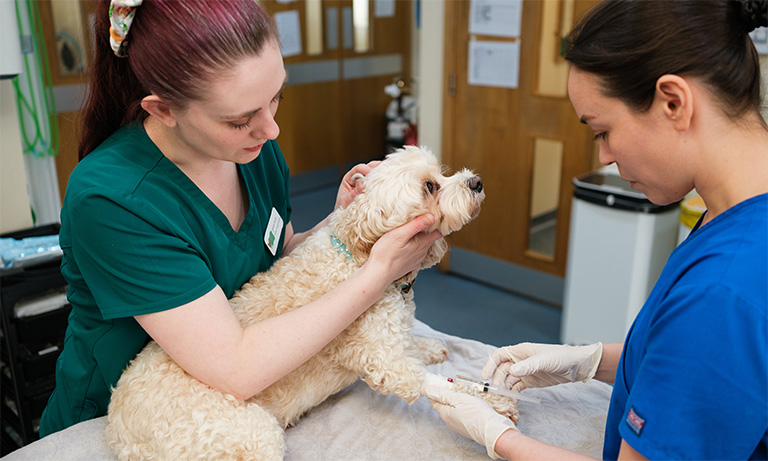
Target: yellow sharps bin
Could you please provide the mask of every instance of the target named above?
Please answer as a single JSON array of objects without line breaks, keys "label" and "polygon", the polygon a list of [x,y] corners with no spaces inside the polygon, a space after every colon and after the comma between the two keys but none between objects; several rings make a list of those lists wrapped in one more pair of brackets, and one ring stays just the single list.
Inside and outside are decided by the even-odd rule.
[{"label": "yellow sharps bin", "polygon": [[688,197],[681,202],[680,207],[681,211],[680,216],[680,224],[678,238],[678,245],[685,240],[706,209],[703,199],[697,194]]}]

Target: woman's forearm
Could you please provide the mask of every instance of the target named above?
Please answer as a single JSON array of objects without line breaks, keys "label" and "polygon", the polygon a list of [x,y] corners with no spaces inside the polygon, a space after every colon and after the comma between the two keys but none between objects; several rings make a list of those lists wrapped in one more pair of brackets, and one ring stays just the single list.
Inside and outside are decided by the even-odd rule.
[{"label": "woman's forearm", "polygon": [[507,460],[544,460],[548,461],[561,460],[593,460],[594,458],[545,443],[524,435],[517,431],[513,430],[508,430],[501,435],[497,441],[494,449],[499,456]]},{"label": "woman's forearm", "polygon": [[608,383],[613,383],[615,379],[618,364],[623,348],[623,343],[608,343],[603,345],[603,350],[601,360],[596,372],[594,379]]},{"label": "woman's forearm", "polygon": [[209,386],[244,400],[258,393],[296,368],[318,352],[380,297],[387,285],[386,274],[382,274],[373,266],[364,266],[337,287],[316,300],[296,310],[258,322],[243,329],[237,320],[227,299],[219,287],[194,301],[173,309],[135,317],[137,321],[164,350],[189,374]]},{"label": "woman's forearm", "polygon": [[351,323],[382,296],[387,283],[383,274],[376,274],[376,268],[364,266],[337,287],[316,300],[300,308],[282,315],[270,318],[244,329],[241,343],[238,348],[241,355],[238,361],[241,365],[245,365],[238,393],[240,397],[249,397],[258,393],[308,360],[338,335]]},{"label": "woman's forearm", "polygon": [[239,323],[226,296],[219,286],[199,298],[179,307],[136,317],[137,321],[182,368],[194,377],[212,387],[241,399],[246,399],[258,393],[296,368],[319,351],[380,298],[391,282],[418,268],[431,245],[442,236],[436,231],[424,233],[434,222],[433,215],[425,215],[385,234],[374,246],[365,264],[335,288],[314,301],[290,312],[264,320],[244,328]]}]

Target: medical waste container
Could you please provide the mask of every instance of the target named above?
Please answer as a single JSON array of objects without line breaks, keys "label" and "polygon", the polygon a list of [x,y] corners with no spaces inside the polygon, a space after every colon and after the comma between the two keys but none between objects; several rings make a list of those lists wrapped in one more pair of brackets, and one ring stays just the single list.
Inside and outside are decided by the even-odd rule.
[{"label": "medical waste container", "polygon": [[703,200],[696,192],[689,194],[680,204],[681,213],[680,214],[680,221],[678,239],[678,245],[684,241],[690,233],[706,210],[706,206]]},{"label": "medical waste container", "polygon": [[651,203],[644,194],[631,188],[629,182],[622,179],[614,168],[608,167],[575,178],[569,241],[561,332],[561,342],[571,344],[623,341],[636,315],[646,300],[671,252],[676,247],[679,225],[679,202],[661,206]]}]

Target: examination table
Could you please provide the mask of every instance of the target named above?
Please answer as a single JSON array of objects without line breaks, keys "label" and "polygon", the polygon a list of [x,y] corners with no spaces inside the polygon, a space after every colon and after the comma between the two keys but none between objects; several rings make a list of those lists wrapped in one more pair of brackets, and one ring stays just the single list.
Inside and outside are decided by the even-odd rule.
[{"label": "examination table", "polygon": [[[440,419],[425,397],[410,405],[396,397],[379,395],[359,381],[312,410],[293,427],[286,431],[286,460],[475,460],[488,459],[484,447],[451,431]],[[542,399],[538,404],[521,401],[519,428],[523,433],[545,442],[599,458],[602,453],[604,427],[611,390],[609,385],[595,381],[576,383],[541,389],[531,389],[524,392]],[[104,433],[106,417],[81,423],[26,446],[6,456],[3,460],[53,460],[58,461],[81,460],[116,460],[106,443]],[[465,375],[477,378],[493,346],[441,333],[417,321],[413,332],[419,336],[432,337],[445,343],[451,355],[445,363],[428,367],[430,371],[445,376]]]}]

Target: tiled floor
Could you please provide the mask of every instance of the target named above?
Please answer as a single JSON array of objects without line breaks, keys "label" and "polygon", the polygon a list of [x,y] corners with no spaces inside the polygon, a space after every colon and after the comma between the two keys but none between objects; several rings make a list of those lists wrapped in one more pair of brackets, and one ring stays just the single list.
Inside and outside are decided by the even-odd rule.
[{"label": "tiled floor", "polygon": [[[525,341],[551,343],[559,343],[561,315],[561,310],[501,290],[432,268],[420,273],[414,286],[417,318],[437,330],[454,335],[477,340],[497,346],[507,345]],[[292,195],[291,201],[293,208],[292,223],[297,233],[310,228],[329,213],[334,203],[336,186]]]}]

